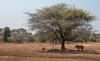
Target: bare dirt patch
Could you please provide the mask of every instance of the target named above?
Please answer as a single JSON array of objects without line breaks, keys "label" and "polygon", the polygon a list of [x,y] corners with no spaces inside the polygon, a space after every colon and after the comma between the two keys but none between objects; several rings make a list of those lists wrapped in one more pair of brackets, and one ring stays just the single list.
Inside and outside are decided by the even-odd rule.
[{"label": "bare dirt patch", "polygon": [[[44,47],[48,49],[52,49],[53,47],[53,44],[47,43],[26,43],[22,44],[6,43],[0,43],[0,61],[86,61],[90,60],[92,61],[96,61],[100,60],[100,43],[75,43],[67,44],[65,45],[67,49],[66,50],[65,52],[59,52],[61,51],[55,52],[42,52],[41,48],[42,49]],[[75,49],[75,45],[81,45],[85,46],[85,50],[83,51],[77,51],[77,49]],[[60,50],[60,44],[58,44],[53,48],[58,49]]]}]

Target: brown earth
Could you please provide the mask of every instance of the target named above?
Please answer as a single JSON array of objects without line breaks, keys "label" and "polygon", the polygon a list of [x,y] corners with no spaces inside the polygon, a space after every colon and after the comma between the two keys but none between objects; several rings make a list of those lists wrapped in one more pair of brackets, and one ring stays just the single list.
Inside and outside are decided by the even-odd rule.
[{"label": "brown earth", "polygon": [[[22,44],[6,43],[0,43],[0,61],[99,61],[100,59],[100,43],[95,42],[97,43],[95,43],[90,42],[86,43],[75,43],[67,44],[65,45],[67,49],[65,52],[42,52],[42,50],[41,50],[43,47],[48,49],[52,49],[53,48],[53,44],[47,43],[26,43]],[[81,45],[85,46],[85,47],[84,51],[77,51],[77,50],[74,46],[76,45]],[[60,44],[58,44],[54,46],[55,49],[59,49],[60,51]]]}]

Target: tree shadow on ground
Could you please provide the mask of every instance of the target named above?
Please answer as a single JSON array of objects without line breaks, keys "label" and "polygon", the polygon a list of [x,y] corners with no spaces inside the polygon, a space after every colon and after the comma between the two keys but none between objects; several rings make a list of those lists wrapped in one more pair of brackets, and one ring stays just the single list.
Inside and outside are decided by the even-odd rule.
[{"label": "tree shadow on ground", "polygon": [[39,51],[37,52],[46,53],[55,53],[68,54],[100,54],[100,52],[99,52],[92,50],[85,50],[81,51],[75,50],[66,49],[66,51],[62,52],[61,50],[57,49],[51,49],[45,52],[43,51]]}]

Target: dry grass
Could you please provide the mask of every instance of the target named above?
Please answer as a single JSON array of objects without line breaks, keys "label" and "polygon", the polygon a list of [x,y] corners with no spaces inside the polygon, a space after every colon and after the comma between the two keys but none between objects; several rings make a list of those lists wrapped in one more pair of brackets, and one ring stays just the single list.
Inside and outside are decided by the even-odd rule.
[{"label": "dry grass", "polygon": [[[0,61],[96,61],[100,60],[100,43],[75,43],[67,44],[65,45],[67,49],[66,52],[50,52],[46,53],[40,51],[42,51],[41,49],[44,47],[48,49],[52,49],[53,48],[53,44],[47,43],[26,43],[22,44],[6,43],[0,43]],[[85,50],[81,52],[78,52],[77,49],[76,50],[74,46],[76,45],[83,45],[85,46]],[[56,49],[60,49],[60,44],[57,45],[56,44],[54,48]]]}]

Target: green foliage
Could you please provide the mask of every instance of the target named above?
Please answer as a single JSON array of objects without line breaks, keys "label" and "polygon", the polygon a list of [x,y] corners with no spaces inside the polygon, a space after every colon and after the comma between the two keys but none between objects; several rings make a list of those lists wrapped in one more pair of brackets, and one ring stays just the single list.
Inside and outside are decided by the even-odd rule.
[{"label": "green foliage", "polygon": [[32,35],[28,34],[25,38],[25,41],[28,42],[34,42],[34,37]]},{"label": "green foliage", "polygon": [[11,38],[8,39],[12,42],[23,43],[23,42],[25,39],[25,38],[24,34],[21,34],[17,32],[12,32],[11,34]]},{"label": "green foliage", "polygon": [[85,40],[86,43],[92,35],[91,34],[91,30],[89,28],[88,30],[86,29],[82,30],[83,28],[79,29],[75,29],[78,30],[74,32],[74,35],[81,38]]},{"label": "green foliage", "polygon": [[8,41],[11,42],[15,42],[15,38],[13,37],[8,37]]},{"label": "green foliage", "polygon": [[39,31],[37,32],[36,32],[35,36],[34,34],[35,41],[45,43],[43,42],[47,42],[46,36],[45,32]]},{"label": "green foliage", "polygon": [[84,42],[84,39],[83,39],[79,37],[78,36],[75,40],[75,42]]},{"label": "green foliage", "polygon": [[89,41],[94,42],[98,41],[94,38],[92,36],[89,40]]},{"label": "green foliage", "polygon": [[4,42],[8,42],[7,37],[10,37],[10,31],[9,27],[5,27],[3,33],[3,38]]},{"label": "green foliage", "polygon": [[[0,28],[0,42],[4,41],[5,42],[12,42],[17,43],[30,42],[34,42],[34,35],[33,37],[32,33],[27,32],[24,28],[14,29],[13,29],[10,31],[9,27],[5,27],[3,31],[3,28]],[[3,32],[3,37],[2,34],[2,30]]]},{"label": "green foliage", "polygon": [[11,37],[10,37],[7,39],[11,42],[21,43],[26,42],[34,42],[34,38],[32,34],[32,33],[27,32],[25,29],[21,28],[19,29],[13,29],[11,32]]},{"label": "green foliage", "polygon": [[18,28],[20,29],[12,29],[11,33],[12,32],[17,32],[23,34],[28,32],[23,28]]},{"label": "green foliage", "polygon": [[[44,31],[37,31],[34,36],[35,41],[44,43],[45,42],[53,42],[57,40],[57,38],[55,38],[55,34],[51,33],[53,32],[48,31],[42,32]],[[48,33],[49,33],[49,34],[48,35]]]},{"label": "green foliage", "polygon": [[24,43],[22,42],[26,39],[25,38],[23,34],[20,34],[15,37],[16,42],[20,43]]},{"label": "green foliage", "polygon": [[0,36],[0,42],[3,42],[3,38],[4,37]]}]

